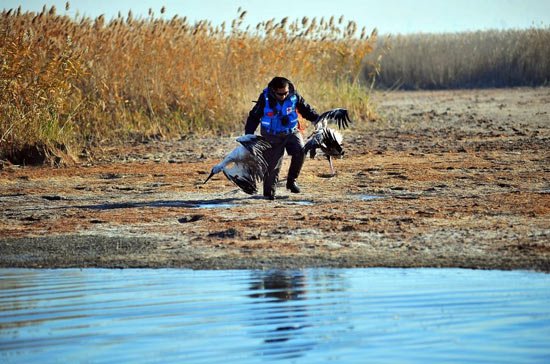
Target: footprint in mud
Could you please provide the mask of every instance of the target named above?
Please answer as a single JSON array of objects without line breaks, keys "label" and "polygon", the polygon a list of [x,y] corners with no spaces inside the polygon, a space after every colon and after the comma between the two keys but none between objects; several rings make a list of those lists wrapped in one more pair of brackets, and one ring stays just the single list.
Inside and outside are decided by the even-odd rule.
[{"label": "footprint in mud", "polygon": [[204,218],[204,215],[196,214],[194,215],[188,216],[178,219],[178,222],[183,224],[184,223],[188,223],[195,222]]},{"label": "footprint in mud", "polygon": [[58,201],[65,200],[67,199],[63,197],[58,195],[43,195],[42,198],[49,201]]},{"label": "footprint in mud", "polygon": [[115,179],[119,179],[123,177],[122,175],[117,173],[110,172],[108,173],[104,173],[99,175],[99,178],[102,179],[110,180]]},{"label": "footprint in mud", "polygon": [[325,173],[320,173],[322,174],[317,174],[318,177],[323,178],[332,178],[337,176],[337,174]]},{"label": "footprint in mud", "polygon": [[233,228],[231,228],[226,230],[215,232],[210,233],[206,236],[210,237],[214,237],[223,239],[226,238],[234,238],[240,235],[240,232]]}]

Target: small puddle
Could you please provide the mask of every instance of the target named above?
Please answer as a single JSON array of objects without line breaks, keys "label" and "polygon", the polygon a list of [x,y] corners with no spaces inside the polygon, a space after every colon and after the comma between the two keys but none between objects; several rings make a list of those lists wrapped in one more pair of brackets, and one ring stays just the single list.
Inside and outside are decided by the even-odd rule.
[{"label": "small puddle", "polygon": [[293,200],[291,201],[287,201],[287,204],[293,205],[308,206],[314,205],[314,203],[313,201],[303,200]]},{"label": "small puddle", "polygon": [[170,207],[179,208],[177,207],[187,208],[194,207],[193,203],[185,201],[148,201],[146,202],[127,202],[99,204],[95,205],[91,205],[79,206],[82,208],[86,208],[96,210],[109,210],[120,209],[143,208],[149,207],[160,208]]},{"label": "small puddle", "polygon": [[226,202],[228,200],[214,200],[209,201],[205,200],[204,202],[194,201],[160,201],[138,202],[127,202],[82,206],[84,208],[88,208],[96,210],[105,210],[120,209],[152,207],[155,208],[200,208],[204,209],[219,208],[229,208],[237,206],[238,204]]},{"label": "small puddle", "polygon": [[205,209],[224,208],[230,208],[238,206],[237,204],[231,203],[198,203],[193,206],[193,208]]},{"label": "small puddle", "polygon": [[185,201],[156,201],[148,203],[147,202],[147,207],[173,207],[175,208],[180,207],[185,207],[183,208],[193,207],[193,204],[189,202]]},{"label": "small puddle", "polygon": [[382,196],[374,195],[362,194],[357,196],[359,197],[359,199],[363,201],[370,201],[385,198]]}]

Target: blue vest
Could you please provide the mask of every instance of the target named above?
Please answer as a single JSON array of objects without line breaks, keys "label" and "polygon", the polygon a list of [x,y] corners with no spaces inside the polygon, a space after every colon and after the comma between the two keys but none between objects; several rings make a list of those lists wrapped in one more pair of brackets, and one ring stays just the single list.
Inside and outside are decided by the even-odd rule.
[{"label": "blue vest", "polygon": [[[296,110],[297,96],[293,94],[286,98],[281,105],[278,101],[274,109],[270,108],[268,97],[268,89],[266,88],[263,93],[265,98],[264,112],[261,121],[261,129],[270,134],[275,134],[284,133],[289,134],[295,130],[298,126],[298,115]],[[286,121],[285,125],[283,125],[284,118]]]}]

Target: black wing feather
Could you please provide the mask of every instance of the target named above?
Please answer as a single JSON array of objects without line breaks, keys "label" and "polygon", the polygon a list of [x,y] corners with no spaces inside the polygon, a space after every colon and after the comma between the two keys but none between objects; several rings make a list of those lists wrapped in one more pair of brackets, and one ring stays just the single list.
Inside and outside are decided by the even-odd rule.
[{"label": "black wing feather", "polygon": [[238,138],[237,137],[237,141],[244,147],[253,155],[258,156],[262,156],[263,152],[268,149],[271,148],[271,144],[263,137],[258,135],[245,135]]},{"label": "black wing feather", "polygon": [[320,115],[318,122],[326,121],[329,122],[333,122],[337,123],[338,127],[341,129],[346,129],[351,121],[347,109],[341,108],[337,108],[327,111]]},{"label": "black wing feather", "polygon": [[227,178],[231,181],[236,185],[244,192],[251,195],[256,194],[258,190],[257,189],[255,178],[250,179],[242,176],[237,175],[233,176],[229,174],[224,170],[223,172]]},{"label": "black wing feather", "polygon": [[253,176],[254,180],[259,180],[263,179],[263,177],[267,170],[267,162],[265,159],[264,154],[266,150],[271,149],[271,144],[263,136],[259,135],[244,135],[236,139],[247,151],[249,151],[253,158],[256,163],[256,168],[252,167],[248,168],[248,172]]},{"label": "black wing feather", "polygon": [[343,148],[335,134],[334,130],[326,127],[323,131],[323,136],[321,146],[321,148],[325,154],[333,156],[338,156],[343,155]]}]

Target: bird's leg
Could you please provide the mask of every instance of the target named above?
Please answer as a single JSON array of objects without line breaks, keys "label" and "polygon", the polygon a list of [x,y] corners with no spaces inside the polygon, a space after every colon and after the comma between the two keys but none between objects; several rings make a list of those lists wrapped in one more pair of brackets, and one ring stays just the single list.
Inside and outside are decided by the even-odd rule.
[{"label": "bird's leg", "polygon": [[326,157],[328,158],[326,159],[328,159],[331,172],[331,173],[334,177],[335,174],[335,171],[333,165],[332,159],[330,155]]}]

